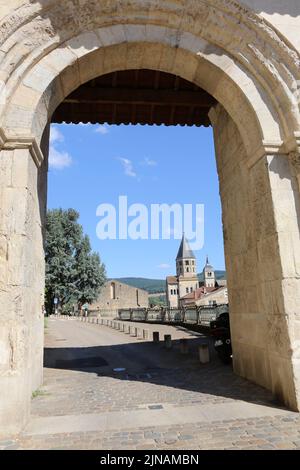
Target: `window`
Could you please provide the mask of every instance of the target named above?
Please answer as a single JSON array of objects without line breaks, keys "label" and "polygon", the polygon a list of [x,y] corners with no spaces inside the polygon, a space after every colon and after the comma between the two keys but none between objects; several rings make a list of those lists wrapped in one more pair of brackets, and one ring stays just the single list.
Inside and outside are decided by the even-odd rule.
[{"label": "window", "polygon": [[187,266],[189,265],[189,261],[187,259],[185,262],[186,267]]},{"label": "window", "polygon": [[189,293],[189,288],[187,286],[186,291],[186,293]]},{"label": "window", "polygon": [[114,282],[112,282],[110,287],[111,295],[111,299],[115,300],[116,298],[116,287]]},{"label": "window", "polygon": [[190,290],[191,294],[193,291],[193,287],[191,287]]},{"label": "window", "polygon": [[186,271],[189,272],[189,267],[187,267]]},{"label": "window", "polygon": [[139,292],[137,288],[136,293],[136,301],[138,307],[139,305]]}]

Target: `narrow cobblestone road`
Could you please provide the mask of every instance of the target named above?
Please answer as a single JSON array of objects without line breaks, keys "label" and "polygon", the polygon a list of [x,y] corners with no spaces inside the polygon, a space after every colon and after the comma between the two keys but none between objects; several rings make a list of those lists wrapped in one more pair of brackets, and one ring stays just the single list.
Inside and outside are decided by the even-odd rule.
[{"label": "narrow cobblestone road", "polygon": [[202,366],[198,361],[197,347],[206,338],[169,326],[154,327],[163,333],[170,332],[175,340],[184,337],[189,338],[189,355],[180,355],[178,340],[170,351],[163,348],[163,343],[155,344],[103,326],[70,320],[56,320],[50,319],[46,335],[44,385],[32,401],[32,417],[26,429],[14,439],[0,442],[0,449],[228,449],[300,449],[300,414],[290,412],[277,406],[269,392],[234,375],[230,366],[221,365],[212,353],[212,363]]}]

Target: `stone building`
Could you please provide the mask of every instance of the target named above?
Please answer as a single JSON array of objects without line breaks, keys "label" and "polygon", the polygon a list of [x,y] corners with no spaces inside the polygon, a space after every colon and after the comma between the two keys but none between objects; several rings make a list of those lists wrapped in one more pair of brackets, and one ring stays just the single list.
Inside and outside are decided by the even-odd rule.
[{"label": "stone building", "polygon": [[187,241],[184,235],[183,235],[176,259],[176,276],[168,276],[166,280],[166,285],[167,303],[170,308],[179,308],[179,299],[185,295],[193,292],[199,285],[197,274],[197,267],[196,258]]},{"label": "stone building", "polygon": [[[0,319],[0,433],[14,433],[24,427],[30,413],[31,393],[41,385],[43,378],[43,315],[45,266],[43,237],[45,224],[49,143],[50,122],[94,122],[212,126],[220,190],[229,299],[234,372],[266,388],[293,410],[300,410],[300,278],[300,242],[299,231],[300,207],[300,2],[296,0],[207,0],[203,1],[173,0],[112,0],[105,2],[87,0],[49,1],[12,0],[0,2],[0,187],[1,201],[0,224],[0,304],[2,308]],[[115,74],[130,74],[130,79],[123,84]]]},{"label": "stone building", "polygon": [[90,305],[90,311],[95,312],[104,313],[116,311],[120,308],[147,308],[149,303],[148,300],[149,295],[147,291],[127,285],[116,280],[109,280],[104,285],[101,290],[99,297],[94,303]]},{"label": "stone building", "polygon": [[194,290],[191,293],[187,294],[179,299],[179,306],[206,306],[213,305],[228,304],[228,298],[227,283],[226,279],[216,280],[215,271],[213,267],[209,262],[208,257],[207,257],[205,265],[203,269],[203,281],[199,281],[199,286]]},{"label": "stone building", "polygon": [[210,306],[228,304],[228,294],[226,286],[220,286],[216,285],[215,287],[207,287],[201,286],[191,293],[181,298],[179,302],[181,306],[185,307],[192,306]]},{"label": "stone building", "polygon": [[166,279],[166,285],[167,301],[168,307],[173,308],[196,305],[215,305],[228,303],[227,284],[226,280],[217,281],[214,268],[209,262],[208,256],[203,271],[203,281],[199,281],[197,273],[197,263],[196,258],[187,241],[184,235],[183,235],[176,259],[176,276],[168,276]]}]

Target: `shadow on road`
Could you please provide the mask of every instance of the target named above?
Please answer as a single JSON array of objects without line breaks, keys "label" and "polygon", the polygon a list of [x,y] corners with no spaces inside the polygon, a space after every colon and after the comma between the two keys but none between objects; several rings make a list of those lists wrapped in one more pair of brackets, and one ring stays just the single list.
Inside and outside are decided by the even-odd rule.
[{"label": "shadow on road", "polygon": [[[172,389],[179,389],[211,395],[218,397],[224,397],[273,407],[280,406],[274,399],[270,392],[234,374],[231,366],[225,366],[215,357],[212,345],[210,343],[211,363],[203,365],[198,361],[198,347],[205,338],[188,339],[189,349],[189,355],[181,355],[179,347],[179,341],[174,341],[172,350],[164,349],[163,343],[155,344],[151,342],[139,342],[106,346],[85,347],[45,348],[44,363],[46,368],[71,370],[97,374],[100,377],[112,377],[121,381],[145,382],[169,387],[172,394]],[[115,371],[116,368],[125,370]]]}]

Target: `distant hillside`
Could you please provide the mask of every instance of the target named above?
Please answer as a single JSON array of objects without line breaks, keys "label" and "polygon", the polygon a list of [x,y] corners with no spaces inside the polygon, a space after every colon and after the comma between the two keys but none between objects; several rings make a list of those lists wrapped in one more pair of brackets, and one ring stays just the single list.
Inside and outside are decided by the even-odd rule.
[{"label": "distant hillside", "polygon": [[140,278],[130,277],[127,277],[123,278],[119,278],[115,279],[125,284],[138,288],[143,289],[147,291],[151,294],[152,293],[160,293],[160,292],[164,293],[165,291],[165,280],[154,279]]},{"label": "distant hillside", "polygon": [[[128,277],[118,278],[116,280],[128,285],[138,288],[146,290],[149,294],[156,293],[165,293],[165,280],[155,279],[142,278]],[[222,270],[216,270],[215,272],[217,280],[226,278],[226,271]],[[198,276],[199,280],[203,281],[203,273],[199,273]]]}]

